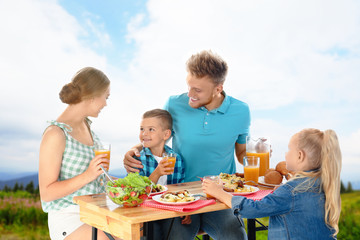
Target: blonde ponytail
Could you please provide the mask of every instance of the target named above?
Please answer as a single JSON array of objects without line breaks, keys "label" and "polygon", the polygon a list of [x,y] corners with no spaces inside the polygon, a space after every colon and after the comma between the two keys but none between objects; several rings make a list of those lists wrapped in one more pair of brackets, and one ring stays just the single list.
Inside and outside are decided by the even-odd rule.
[{"label": "blonde ponytail", "polygon": [[305,192],[316,183],[316,179],[320,179],[321,187],[319,190],[323,191],[325,195],[325,221],[328,226],[333,228],[335,231],[333,235],[335,237],[339,231],[338,224],[341,210],[340,187],[340,176],[342,161],[341,152],[336,133],[332,130],[327,130],[323,132],[317,129],[308,128],[301,131],[298,136],[298,148],[304,151],[307,155],[310,167],[314,171],[306,172],[298,172],[293,179],[303,178],[307,177],[308,179],[302,184],[296,188],[296,191]]},{"label": "blonde ponytail", "polygon": [[326,130],[324,133],[323,145],[321,155],[322,155],[321,176],[322,188],[325,194],[326,199],[325,202],[325,219],[327,224],[335,229],[335,235],[339,232],[338,223],[340,216],[341,209],[340,186],[340,175],[342,162],[341,151],[339,146],[338,139],[336,133],[332,130]]}]

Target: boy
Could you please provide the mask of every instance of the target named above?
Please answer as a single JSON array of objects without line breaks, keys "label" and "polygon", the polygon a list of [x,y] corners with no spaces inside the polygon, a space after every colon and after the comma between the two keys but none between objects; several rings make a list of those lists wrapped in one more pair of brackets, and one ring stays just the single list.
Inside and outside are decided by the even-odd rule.
[{"label": "boy", "polygon": [[140,126],[140,131],[139,138],[144,148],[141,150],[139,159],[142,163],[144,167],[140,170],[139,175],[148,176],[153,183],[162,185],[180,183],[184,182],[185,176],[185,171],[183,161],[180,155],[176,155],[176,162],[174,168],[168,167],[169,164],[166,159],[162,159],[164,154],[175,153],[172,149],[165,144],[171,135],[172,123],[172,117],[168,111],[160,109],[154,109],[144,113]]}]

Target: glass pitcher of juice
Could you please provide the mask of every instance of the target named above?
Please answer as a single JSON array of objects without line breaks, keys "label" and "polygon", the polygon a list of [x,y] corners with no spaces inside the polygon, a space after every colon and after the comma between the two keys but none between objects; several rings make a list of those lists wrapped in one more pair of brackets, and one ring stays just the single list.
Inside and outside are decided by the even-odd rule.
[{"label": "glass pitcher of juice", "polygon": [[246,139],[246,156],[253,156],[258,157],[260,158],[259,175],[260,176],[264,176],[267,169],[269,169],[270,155],[270,139],[267,137],[253,138],[249,135]]}]

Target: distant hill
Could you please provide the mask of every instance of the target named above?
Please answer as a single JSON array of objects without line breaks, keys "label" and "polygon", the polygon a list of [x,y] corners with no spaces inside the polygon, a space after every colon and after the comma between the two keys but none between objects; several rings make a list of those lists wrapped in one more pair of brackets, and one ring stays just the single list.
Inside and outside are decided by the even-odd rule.
[{"label": "distant hill", "polygon": [[27,184],[28,184],[32,181],[33,181],[34,187],[37,188],[38,184],[38,173],[32,173],[31,175],[25,176],[18,178],[7,180],[0,181],[0,189],[3,189],[5,185],[6,185],[11,188],[13,188],[16,183],[16,182],[20,185],[22,184],[24,188],[25,188]]},{"label": "distant hill", "polygon": [[[0,172],[0,190],[2,190],[6,184],[9,188],[13,188],[16,183],[16,182],[20,185],[21,183],[24,187],[32,181],[33,181],[34,187],[37,188],[38,184],[38,173],[36,172],[20,172],[16,173],[8,172]],[[114,169],[109,171],[110,175],[114,176],[115,177],[122,178],[126,176],[126,171],[123,167],[118,169]]]}]

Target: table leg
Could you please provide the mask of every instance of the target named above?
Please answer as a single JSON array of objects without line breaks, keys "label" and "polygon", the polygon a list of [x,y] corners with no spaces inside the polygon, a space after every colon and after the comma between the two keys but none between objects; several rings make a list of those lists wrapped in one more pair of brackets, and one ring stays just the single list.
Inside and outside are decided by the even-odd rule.
[{"label": "table leg", "polygon": [[247,219],[247,230],[248,240],[256,240],[256,232],[255,223],[255,219]]},{"label": "table leg", "polygon": [[92,240],[97,240],[97,233],[98,229],[94,227],[92,227]]}]

